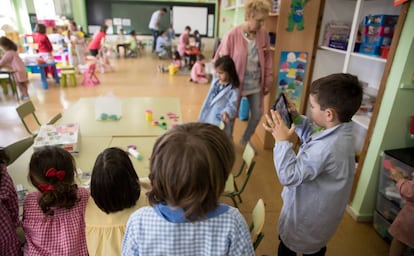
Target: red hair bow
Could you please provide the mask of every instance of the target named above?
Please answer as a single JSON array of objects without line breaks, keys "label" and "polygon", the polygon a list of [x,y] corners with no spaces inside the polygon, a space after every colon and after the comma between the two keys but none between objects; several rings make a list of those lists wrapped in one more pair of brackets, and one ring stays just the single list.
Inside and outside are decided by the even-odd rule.
[{"label": "red hair bow", "polygon": [[55,190],[54,186],[53,186],[49,184],[39,184],[38,187],[41,192],[52,191],[54,191]]},{"label": "red hair bow", "polygon": [[63,170],[56,170],[55,168],[52,168],[48,169],[45,175],[47,177],[55,177],[60,181],[61,181],[65,178],[66,172]]}]

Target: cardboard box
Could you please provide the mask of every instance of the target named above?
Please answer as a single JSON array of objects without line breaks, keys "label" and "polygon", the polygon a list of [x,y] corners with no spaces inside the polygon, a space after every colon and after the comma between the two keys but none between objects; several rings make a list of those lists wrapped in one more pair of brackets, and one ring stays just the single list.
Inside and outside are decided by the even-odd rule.
[{"label": "cardboard box", "polygon": [[35,151],[36,150],[44,146],[57,146],[62,148],[66,150],[71,153],[79,153],[79,124],[73,123],[71,124],[41,125],[38,135],[35,140],[33,147]]}]

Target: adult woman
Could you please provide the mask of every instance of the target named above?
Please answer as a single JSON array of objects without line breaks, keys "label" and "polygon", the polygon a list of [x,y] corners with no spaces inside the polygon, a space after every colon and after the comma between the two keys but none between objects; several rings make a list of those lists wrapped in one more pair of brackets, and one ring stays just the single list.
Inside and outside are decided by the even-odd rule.
[{"label": "adult woman", "polygon": [[242,96],[247,97],[250,107],[250,117],[245,131],[239,143],[244,146],[249,142],[260,120],[263,110],[263,98],[269,91],[269,87],[272,83],[273,78],[272,67],[272,54],[269,50],[270,43],[268,33],[263,27],[264,22],[271,8],[267,0],[247,0],[245,3],[245,22],[229,31],[224,37],[216,53],[215,59],[224,55],[230,55],[235,63],[240,82],[240,87],[239,103]]},{"label": "adult woman", "polygon": [[105,39],[107,27],[106,25],[102,25],[99,32],[96,34],[95,35],[89,45],[89,50],[91,55],[95,57],[97,56],[99,51],[101,47],[102,41]]}]

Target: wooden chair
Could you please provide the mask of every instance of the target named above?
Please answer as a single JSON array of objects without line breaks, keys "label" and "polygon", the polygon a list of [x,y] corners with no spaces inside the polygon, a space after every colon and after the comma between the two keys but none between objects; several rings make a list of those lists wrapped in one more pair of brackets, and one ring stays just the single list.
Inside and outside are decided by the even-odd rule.
[{"label": "wooden chair", "polygon": [[[243,153],[243,162],[237,174],[236,175],[230,174],[226,182],[226,183],[223,195],[231,198],[235,207],[239,207],[236,201],[236,197],[238,198],[240,203],[242,202],[241,195],[245,188],[248,182],[255,165],[254,157],[255,153],[254,149],[251,147],[250,143],[247,143],[245,149]],[[238,189],[237,185],[234,178],[239,177],[244,170],[246,173],[245,177],[240,189]]]},{"label": "wooden chair", "polygon": [[[16,110],[24,126],[28,133],[32,135],[33,137],[37,136],[37,130],[35,131],[30,130],[28,125],[25,121],[27,117],[32,116],[32,117],[35,121],[38,127],[42,126],[38,118],[35,113],[35,109],[33,104],[31,100],[30,100],[26,102],[17,107]],[[53,124],[57,122],[62,116],[62,114],[58,113],[47,122],[47,124]]]},{"label": "wooden chair", "polygon": [[252,237],[253,244],[254,250],[256,250],[264,236],[263,229],[265,221],[265,208],[264,201],[260,198],[256,204],[252,212],[252,222],[250,226],[250,230]]},{"label": "wooden chair", "polygon": [[9,159],[7,163],[7,166],[10,165],[21,155],[34,143],[34,138],[31,136],[30,136],[15,142],[5,147],[4,150]]}]

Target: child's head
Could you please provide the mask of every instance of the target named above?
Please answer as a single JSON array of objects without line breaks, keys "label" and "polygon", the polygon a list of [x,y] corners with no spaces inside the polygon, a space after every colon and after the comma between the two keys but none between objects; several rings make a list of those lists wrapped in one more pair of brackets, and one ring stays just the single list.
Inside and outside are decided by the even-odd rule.
[{"label": "child's head", "polygon": [[122,28],[120,28],[118,34],[120,35],[124,35],[124,29]]},{"label": "child's head", "polygon": [[234,144],[226,133],[216,126],[206,123],[188,123],[174,127],[169,130],[158,138],[154,146],[150,162],[150,173],[149,178],[153,189],[147,193],[149,201],[151,205],[165,203],[172,207],[182,208],[187,219],[191,221],[195,221],[201,219],[218,206],[218,201],[223,191],[228,176],[232,169],[235,159]]},{"label": "child's head", "polygon": [[221,83],[225,84],[226,83],[231,83],[233,87],[239,87],[240,81],[239,83],[239,79],[234,62],[230,56],[229,55],[225,55],[220,57],[216,60],[214,64],[215,66],[215,70],[220,82]]},{"label": "child's head", "polygon": [[1,46],[4,50],[8,51],[6,50],[12,50],[17,51],[17,45],[11,40],[6,37],[2,36],[1,38],[0,36],[0,48]]},{"label": "child's head", "polygon": [[72,31],[77,31],[77,25],[75,21],[70,21],[69,26],[69,30]]},{"label": "child's head", "polygon": [[199,35],[199,31],[198,30],[194,30],[193,34],[194,34],[195,37]]},{"label": "child's head", "polygon": [[140,194],[140,188],[139,179],[129,157],[126,152],[118,148],[113,147],[106,149],[98,155],[93,168],[90,186],[91,195],[99,208],[106,213],[113,213],[134,206],[139,198]]},{"label": "child's head", "polygon": [[178,51],[174,51],[173,58],[175,60],[181,60],[181,57]]},{"label": "child's head", "polygon": [[198,62],[205,63],[205,56],[202,54],[198,54],[196,57],[196,59]]},{"label": "child's head", "polygon": [[62,148],[47,146],[39,149],[32,154],[29,166],[29,179],[31,182],[42,194],[39,198],[38,202],[40,207],[45,215],[53,215],[52,207],[63,208],[72,208],[78,200],[77,195],[77,186],[74,182],[75,173],[76,168],[74,159],[71,154]]},{"label": "child's head", "polygon": [[101,25],[100,29],[100,33],[101,32],[107,33],[106,32],[108,28],[108,26],[106,25]]},{"label": "child's head", "polygon": [[36,24],[35,28],[35,32],[42,34],[46,34],[46,26],[43,24],[40,23]]},{"label": "child's head", "polygon": [[351,121],[352,117],[358,110],[361,104],[363,95],[363,89],[357,77],[350,74],[339,73],[335,74],[332,74],[314,81],[311,85],[309,98],[311,107],[310,107],[312,118],[318,125],[325,127],[325,123],[328,121],[337,120],[339,123]]},{"label": "child's head", "polygon": [[136,34],[135,30],[131,30],[130,35],[131,36],[135,37],[136,35]]},{"label": "child's head", "polygon": [[167,37],[167,35],[166,31],[162,30],[160,32],[160,36],[165,37]]},{"label": "child's head", "polygon": [[190,26],[186,26],[184,30],[188,35],[191,31],[191,27]]}]

